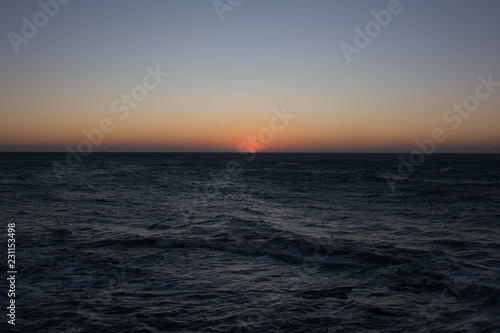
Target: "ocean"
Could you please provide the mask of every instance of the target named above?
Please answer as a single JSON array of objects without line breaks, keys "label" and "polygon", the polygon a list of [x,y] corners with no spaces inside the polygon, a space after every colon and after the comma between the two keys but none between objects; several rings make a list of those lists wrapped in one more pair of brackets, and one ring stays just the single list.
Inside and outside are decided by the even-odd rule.
[{"label": "ocean", "polygon": [[[401,177],[400,154],[332,154],[118,153],[94,153],[68,164],[64,153],[0,153],[0,197],[3,237],[2,282],[2,332],[423,332],[500,332],[500,155],[476,154],[433,154],[408,175]],[[16,257],[15,327],[8,324],[7,224],[15,223]]]}]

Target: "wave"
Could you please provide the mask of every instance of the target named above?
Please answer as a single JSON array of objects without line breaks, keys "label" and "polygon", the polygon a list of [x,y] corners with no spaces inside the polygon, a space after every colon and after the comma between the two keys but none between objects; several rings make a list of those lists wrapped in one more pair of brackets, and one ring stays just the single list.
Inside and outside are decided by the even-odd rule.
[{"label": "wave", "polygon": [[[391,249],[386,249],[384,254],[380,250],[368,248],[362,250],[359,246],[339,244],[335,246],[303,238],[292,238],[281,235],[277,235],[264,239],[252,239],[244,237],[242,241],[233,235],[225,233],[216,235],[212,238],[192,237],[181,238],[177,237],[142,237],[119,238],[96,241],[86,245],[96,248],[120,246],[129,247],[153,247],[169,249],[180,248],[188,248],[218,251],[245,256],[264,256],[295,265],[312,265],[332,270],[351,267],[370,267],[374,266],[383,267],[411,263],[414,252],[395,248]],[[159,229],[159,225],[154,224],[152,228]]]}]

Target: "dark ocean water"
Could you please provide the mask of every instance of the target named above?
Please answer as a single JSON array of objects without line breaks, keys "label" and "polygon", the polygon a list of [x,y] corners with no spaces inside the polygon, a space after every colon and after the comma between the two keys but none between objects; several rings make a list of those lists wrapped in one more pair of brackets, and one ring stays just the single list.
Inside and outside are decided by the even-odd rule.
[{"label": "dark ocean water", "polygon": [[[393,191],[387,183],[387,172],[398,174],[398,154],[92,154],[73,167],[65,166],[66,154],[0,154],[0,208],[5,236],[8,223],[15,222],[17,251],[16,332],[460,332],[500,332],[500,155],[432,155],[406,180],[398,180]],[[2,308],[7,305],[6,291],[1,293]],[[3,313],[2,330],[10,331]],[[0,266],[6,272],[6,254]]]}]

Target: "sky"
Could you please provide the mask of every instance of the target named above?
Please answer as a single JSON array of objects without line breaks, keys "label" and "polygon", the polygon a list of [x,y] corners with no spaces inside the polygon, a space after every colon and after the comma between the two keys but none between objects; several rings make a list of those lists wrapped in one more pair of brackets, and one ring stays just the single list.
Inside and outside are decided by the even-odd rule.
[{"label": "sky", "polygon": [[[372,0],[366,1],[268,0],[164,1],[43,0],[39,1],[3,0],[0,6],[0,101],[0,151],[92,151],[225,152],[248,151],[284,152],[409,152],[419,147],[417,143],[432,140],[438,152],[500,152],[500,45],[498,41],[500,2],[493,0]],[[433,132],[440,129],[446,140],[435,140]]]}]

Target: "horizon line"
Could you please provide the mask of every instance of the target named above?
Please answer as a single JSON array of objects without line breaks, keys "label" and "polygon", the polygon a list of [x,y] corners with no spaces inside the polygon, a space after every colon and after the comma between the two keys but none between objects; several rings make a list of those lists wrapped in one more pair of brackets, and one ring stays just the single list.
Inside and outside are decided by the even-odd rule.
[{"label": "horizon line", "polygon": [[[410,154],[412,153],[407,151],[385,152],[362,151],[358,152],[354,151],[334,151],[330,152],[320,151],[275,151],[249,152],[219,151],[98,151],[89,153],[87,156],[94,154],[111,154],[109,153],[118,154]],[[36,154],[71,154],[71,152],[63,151],[0,151],[0,154],[13,154],[17,153]],[[486,154],[484,155],[500,154],[500,152],[449,152],[443,151],[445,152],[436,152],[429,154],[424,154],[427,156],[438,154]]]}]

